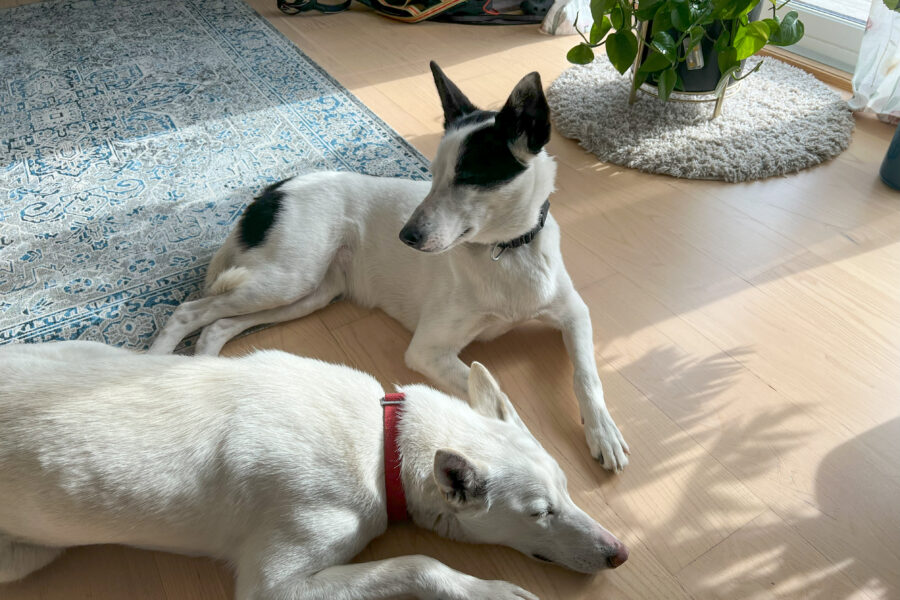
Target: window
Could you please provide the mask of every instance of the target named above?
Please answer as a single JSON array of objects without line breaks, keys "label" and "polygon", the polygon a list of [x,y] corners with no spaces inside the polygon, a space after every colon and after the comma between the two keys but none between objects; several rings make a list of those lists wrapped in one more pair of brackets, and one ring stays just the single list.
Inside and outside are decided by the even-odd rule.
[{"label": "window", "polygon": [[805,26],[805,37],[797,44],[787,49],[792,52],[848,72],[853,72],[856,62],[869,11],[870,0],[808,0],[804,2],[794,0],[780,10],[781,16],[791,10],[797,10]]},{"label": "window", "polygon": [[868,17],[870,5],[869,0],[809,0],[802,2],[795,2],[798,7],[802,6],[820,10],[829,14],[851,20],[863,25],[866,23]]}]

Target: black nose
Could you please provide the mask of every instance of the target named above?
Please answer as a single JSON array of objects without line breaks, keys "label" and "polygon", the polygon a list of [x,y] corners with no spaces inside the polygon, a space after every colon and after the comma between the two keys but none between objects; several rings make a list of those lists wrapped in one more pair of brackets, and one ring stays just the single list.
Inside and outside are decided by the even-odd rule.
[{"label": "black nose", "polygon": [[399,235],[400,240],[409,246],[417,248],[422,240],[422,235],[419,229],[414,226],[406,225],[402,229]]}]

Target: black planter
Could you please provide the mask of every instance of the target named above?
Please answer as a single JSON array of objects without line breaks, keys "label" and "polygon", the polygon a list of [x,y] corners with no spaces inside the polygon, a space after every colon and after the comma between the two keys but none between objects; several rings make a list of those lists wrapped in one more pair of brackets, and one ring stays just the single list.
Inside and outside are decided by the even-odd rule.
[{"label": "black planter", "polygon": [[[700,45],[705,65],[699,69],[689,70],[685,61],[678,64],[677,70],[684,87],[675,91],[694,92],[713,92],[721,78],[721,73],[718,66],[718,53],[713,49],[714,41],[704,38]],[[641,64],[646,59],[650,51],[649,45],[652,38],[652,21],[646,23],[644,34],[645,45],[641,58]],[[716,22],[707,27],[708,36],[716,40],[723,29],[721,22]],[[749,14],[750,22],[758,19],[764,3],[760,2]],[[682,32],[672,29],[667,32],[676,40],[681,36]],[[730,79],[728,85],[734,84],[734,79]],[[648,84],[655,85],[655,82],[648,80]],[[745,61],[741,61],[741,69]]]}]

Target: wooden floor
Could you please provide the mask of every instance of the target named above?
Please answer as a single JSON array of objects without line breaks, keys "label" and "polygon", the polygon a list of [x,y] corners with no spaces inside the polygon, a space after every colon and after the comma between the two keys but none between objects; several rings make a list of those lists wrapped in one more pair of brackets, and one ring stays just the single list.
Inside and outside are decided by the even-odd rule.
[{"label": "wooden floor", "polygon": [[[893,130],[869,118],[860,118],[851,148],[831,163],[788,177],[737,185],[657,177],[601,163],[570,141],[554,135],[548,149],[559,161],[558,190],[551,211],[562,226],[564,259],[593,316],[598,363],[610,408],[631,447],[631,465],[618,477],[603,471],[588,455],[571,387],[571,368],[559,335],[536,323],[464,352],[464,359],[486,362],[520,409],[522,416],[567,473],[574,500],[630,546],[631,560],[618,570],[587,577],[537,563],[508,549],[457,544],[411,527],[397,527],[368,547],[358,560],[425,552],[478,577],[510,579],[546,599],[805,598],[900,598],[900,195],[881,184],[876,174]],[[435,24],[408,25],[391,22],[360,9],[333,16],[283,17],[271,0],[252,0],[253,6],[426,155],[433,156],[441,131],[439,104],[426,65],[434,57],[476,103],[497,108],[522,74],[537,69],[547,85],[565,68],[564,53],[573,40],[541,36],[533,27],[485,28]],[[231,572],[209,561],[113,547],[70,550],[61,560],[23,582],[0,588],[2,600],[220,599],[231,596]],[[252,347],[278,348],[353,365],[376,374],[385,384],[423,380],[402,365],[410,334],[382,313],[338,304],[302,320],[263,331],[229,345],[231,354]]]}]

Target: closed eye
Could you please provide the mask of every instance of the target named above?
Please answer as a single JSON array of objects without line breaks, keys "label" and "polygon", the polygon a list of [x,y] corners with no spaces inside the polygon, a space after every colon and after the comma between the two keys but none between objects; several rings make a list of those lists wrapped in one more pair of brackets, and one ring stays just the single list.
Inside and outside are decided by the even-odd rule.
[{"label": "closed eye", "polygon": [[552,507],[549,507],[543,511],[536,512],[529,515],[534,518],[541,518],[555,514]]}]

